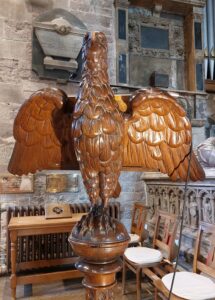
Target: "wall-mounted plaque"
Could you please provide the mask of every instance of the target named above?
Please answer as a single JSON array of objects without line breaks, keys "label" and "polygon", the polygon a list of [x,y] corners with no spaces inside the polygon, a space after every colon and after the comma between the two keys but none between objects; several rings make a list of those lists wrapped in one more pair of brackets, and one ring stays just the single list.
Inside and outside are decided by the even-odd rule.
[{"label": "wall-mounted plaque", "polygon": [[61,82],[65,82],[75,80],[80,80],[80,73],[82,61],[80,53],[84,36],[87,31],[87,29],[83,22],[74,15],[67,11],[62,9],[53,9],[53,10],[46,12],[39,16],[34,20],[32,56],[32,69],[42,78],[51,78],[56,79]]},{"label": "wall-mounted plaque", "polygon": [[8,174],[2,175],[0,175],[0,192],[1,194],[20,193],[32,193],[33,191],[33,175],[21,176],[16,176]]},{"label": "wall-mounted plaque", "polygon": [[78,176],[77,174],[48,174],[46,177],[46,191],[50,193],[70,192],[77,192],[79,191]]},{"label": "wall-mounted plaque", "polygon": [[161,49],[168,50],[169,48],[169,30],[167,29],[158,28],[145,26],[141,26],[141,47],[146,48]]}]

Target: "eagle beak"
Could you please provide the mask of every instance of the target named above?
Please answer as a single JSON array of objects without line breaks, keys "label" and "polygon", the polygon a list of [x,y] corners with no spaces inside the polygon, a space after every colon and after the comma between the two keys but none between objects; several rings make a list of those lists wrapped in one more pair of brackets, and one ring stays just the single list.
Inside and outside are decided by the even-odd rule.
[{"label": "eagle beak", "polygon": [[91,35],[91,39],[94,40],[95,40],[96,32],[92,32]]}]

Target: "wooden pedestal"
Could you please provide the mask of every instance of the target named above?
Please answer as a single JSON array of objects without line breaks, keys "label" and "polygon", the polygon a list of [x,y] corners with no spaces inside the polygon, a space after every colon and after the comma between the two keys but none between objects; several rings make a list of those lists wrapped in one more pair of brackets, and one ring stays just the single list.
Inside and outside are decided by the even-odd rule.
[{"label": "wooden pedestal", "polygon": [[76,267],[79,271],[84,273],[84,277],[83,284],[86,289],[86,300],[110,300],[114,299],[113,288],[116,284],[116,274],[121,268],[121,261],[119,257],[122,256],[129,243],[130,238],[123,224],[109,216],[103,206],[94,206],[87,216],[83,216],[73,229],[69,238],[69,241],[74,251],[80,258],[79,262],[76,263]]},{"label": "wooden pedestal", "polygon": [[122,263],[120,259],[119,259],[112,263],[101,265],[103,264],[90,264],[86,262],[80,260],[76,265],[76,267],[79,271],[84,273],[85,278],[82,282],[86,289],[86,300],[98,300],[103,299],[110,300],[114,299],[113,288],[117,283],[116,280],[116,272],[120,271],[121,267],[122,267]]}]

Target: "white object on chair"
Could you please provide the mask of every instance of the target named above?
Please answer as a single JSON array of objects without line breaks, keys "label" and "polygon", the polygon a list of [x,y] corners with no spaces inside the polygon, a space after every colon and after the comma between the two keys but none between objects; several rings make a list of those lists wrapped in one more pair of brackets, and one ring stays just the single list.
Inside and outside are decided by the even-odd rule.
[{"label": "white object on chair", "polygon": [[136,243],[140,242],[140,236],[136,234],[129,233],[130,239],[130,243],[129,241],[130,245],[132,243]]},{"label": "white object on chair", "polygon": [[[175,278],[172,293],[175,295],[185,299],[194,300],[204,300],[215,299],[215,283],[210,279],[204,276],[191,272],[177,272]],[[173,273],[169,273],[162,278],[162,281],[165,286],[170,291],[173,275]]]},{"label": "white object on chair", "polygon": [[144,247],[130,247],[132,248],[127,248],[125,252],[124,253],[125,257],[130,261],[139,264],[150,264],[157,263],[161,261],[163,257],[161,252],[158,250],[150,248]]}]

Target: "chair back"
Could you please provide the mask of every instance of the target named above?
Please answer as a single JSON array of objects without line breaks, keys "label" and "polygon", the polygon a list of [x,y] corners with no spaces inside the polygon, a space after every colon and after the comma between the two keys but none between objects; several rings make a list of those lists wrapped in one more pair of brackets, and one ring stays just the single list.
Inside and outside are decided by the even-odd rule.
[{"label": "chair back", "polygon": [[170,261],[172,261],[176,256],[176,249],[175,240],[177,232],[177,228],[179,223],[179,216],[171,213],[166,212],[159,210],[157,210],[157,215],[155,229],[153,239],[153,247],[158,249],[163,253],[164,257]]},{"label": "chair back", "polygon": [[[200,222],[196,241],[196,245],[194,255],[193,268],[193,272],[206,274],[215,278],[215,224],[212,224],[204,222]],[[209,245],[208,254],[206,258],[201,255],[201,249],[203,238],[203,234],[207,235],[209,241]]]},{"label": "chair back", "polygon": [[134,205],[134,207],[132,217],[131,229],[131,233],[137,234],[138,235],[142,238],[143,233],[144,229],[144,226],[146,222],[147,213],[148,211],[148,207],[142,203],[140,202],[136,202]]}]

